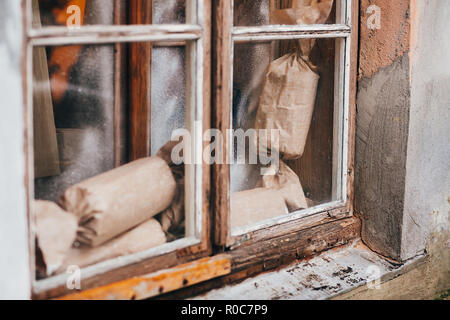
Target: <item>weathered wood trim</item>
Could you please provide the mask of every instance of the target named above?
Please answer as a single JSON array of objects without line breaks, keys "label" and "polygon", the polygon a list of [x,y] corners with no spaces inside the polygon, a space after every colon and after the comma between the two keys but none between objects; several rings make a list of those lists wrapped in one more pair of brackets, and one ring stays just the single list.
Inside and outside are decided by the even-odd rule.
[{"label": "weathered wood trim", "polygon": [[351,38],[350,61],[349,99],[349,109],[348,132],[349,139],[348,140],[348,156],[347,163],[348,161],[347,184],[347,201],[349,205],[349,210],[354,213],[354,208],[355,190],[354,186],[355,174],[355,152],[356,130],[356,120],[357,108],[356,104],[357,92],[358,65],[359,45],[359,0],[352,0],[351,9],[351,23],[352,29]]},{"label": "weathered wood trim", "polygon": [[326,33],[333,34],[337,32],[350,34],[351,30],[350,26],[343,24],[317,24],[313,25],[267,25],[255,27],[233,27],[233,36],[257,35],[274,34],[282,35],[287,34],[310,34],[314,37]]},{"label": "weathered wood trim", "polygon": [[[151,75],[152,53],[151,43],[131,43],[129,51],[129,92],[130,124],[130,135],[129,160],[131,161],[150,156],[151,145]],[[129,4],[129,11],[130,23],[138,25],[148,24],[152,24],[153,1],[143,0],[132,0]]]},{"label": "weathered wood trim", "polygon": [[233,38],[235,42],[239,44],[243,43],[254,42],[264,42],[276,40],[282,40],[305,39],[310,39],[341,38],[345,38],[349,37],[350,33],[344,32],[327,33],[319,34],[301,34],[293,32],[295,33],[283,34],[279,34],[275,33],[271,34],[269,33],[263,34],[259,34],[251,35],[253,34],[234,36]]},{"label": "weathered wood trim", "polygon": [[[197,16],[198,22],[202,27],[203,57],[203,81],[201,91],[203,95],[203,105],[202,109],[203,115],[203,130],[207,130],[211,128],[212,100],[211,101],[212,88],[212,76],[211,72],[212,68],[212,50],[211,46],[212,26],[212,6],[211,1],[202,1],[202,6],[199,7]],[[212,252],[212,230],[211,194],[212,167],[208,164],[202,161],[203,166],[202,171],[202,188],[203,192],[202,197],[202,231],[201,238],[204,245],[204,250],[208,252]],[[209,141],[203,141],[202,151],[209,145]]]},{"label": "weathered wood trim", "polygon": [[[127,63],[126,44],[117,43],[115,44],[114,63],[114,141],[114,166],[118,167],[126,162],[128,158],[127,141],[125,141],[127,136],[126,125],[128,118],[126,113],[125,100],[126,95],[124,94],[126,89],[127,89],[124,83],[127,73],[122,71],[127,69]],[[114,25],[120,25],[126,22],[126,17],[123,6],[123,2],[120,0],[114,0]]]},{"label": "weathered wood trim", "polygon": [[[213,126],[222,132],[224,139],[222,154],[224,162],[228,154],[228,148],[229,138],[226,134],[226,130],[231,128],[231,113],[230,113],[232,85],[232,73],[231,75],[233,49],[231,33],[233,23],[232,14],[232,1],[226,0],[216,0],[213,6],[214,21],[213,30],[213,95]],[[228,164],[216,164],[213,166],[214,196],[214,204],[213,211],[215,215],[214,228],[216,245],[222,246],[226,245],[229,239],[230,231],[230,221],[229,217],[230,203],[230,168]]]},{"label": "weathered wood trim", "polygon": [[310,38],[339,38],[348,37],[351,32],[351,28],[346,25],[298,25],[288,26],[266,25],[268,26],[254,27],[235,27],[233,33],[233,39],[236,43],[269,41],[274,40],[286,40]]},{"label": "weathered wood trim", "polygon": [[169,42],[191,41],[199,39],[201,35],[197,32],[193,33],[159,33],[155,34],[150,32],[144,32],[141,34],[124,35],[118,34],[111,34],[100,37],[92,35],[82,35],[74,37],[65,37],[43,38],[33,38],[30,40],[33,45],[38,46],[54,46],[61,45],[84,44],[108,44],[113,43],[136,42],[150,42],[154,43],[161,42]]},{"label": "weathered wood trim", "polygon": [[59,300],[134,300],[145,299],[169,292],[184,288],[231,273],[231,257],[228,255],[219,255],[211,258],[206,258],[182,265],[170,269],[162,270],[158,272],[125,280],[94,289],[84,291],[75,293],[59,298]]},{"label": "weathered wood trim", "polygon": [[248,245],[230,252],[233,260],[232,271],[238,271],[262,263],[264,270],[271,270],[296,259],[301,259],[325,250],[348,243],[349,240],[359,237],[360,233],[360,220],[352,216],[351,218],[343,219],[328,223],[323,224],[297,232],[292,232],[280,237],[270,238]]},{"label": "weathered wood trim", "polygon": [[78,28],[56,27],[46,27],[39,29],[30,30],[27,35],[29,39],[39,39],[43,42],[48,41],[48,45],[54,45],[56,39],[64,43],[68,41],[75,41],[78,43],[87,41],[97,43],[113,42],[120,41],[142,41],[149,41],[153,39],[158,39],[162,41],[174,38],[190,40],[199,38],[202,34],[202,29],[200,26],[191,24],[159,25],[144,24],[145,22],[141,24],[129,25],[84,26]]},{"label": "weathered wood trim", "polygon": [[230,274],[219,278],[157,297],[156,299],[184,299],[201,294],[210,290],[233,284],[265,272],[273,270],[293,262],[308,258],[330,249],[345,245],[360,237],[360,220],[354,217],[352,217],[323,224],[281,237],[277,237],[256,243],[250,246],[228,252],[232,259],[232,269]]},{"label": "weathered wood trim", "polygon": [[233,237],[233,241],[230,245],[230,250],[242,247],[249,246],[260,243],[266,239],[269,239],[283,236],[294,233],[301,233],[303,230],[342,219],[352,217],[352,213],[350,210],[349,205],[331,210],[307,216],[294,221],[290,221],[283,223],[275,224],[267,228],[262,228],[237,236]]},{"label": "weathered wood trim", "polygon": [[[203,74],[200,73],[202,69],[202,64],[197,61],[202,59],[202,52],[197,51],[200,40],[196,42],[187,42],[185,50],[186,54],[185,62],[186,78],[185,123],[187,129],[191,134],[192,139],[191,143],[185,151],[187,157],[194,159],[193,163],[185,164],[185,213],[185,227],[186,235],[191,236],[195,235],[196,231],[195,225],[199,211],[197,205],[199,190],[201,187],[197,178],[197,170],[201,167],[196,165],[197,148],[203,144],[199,140],[196,124],[197,118],[198,107],[196,108],[197,104],[201,104],[202,98],[201,94],[197,90],[203,78]],[[186,1],[186,22],[191,23],[195,23],[197,15],[195,0]]]},{"label": "weathered wood trim", "polygon": [[[161,298],[185,298],[208,290],[239,281],[262,272],[273,270],[294,261],[312,256],[329,249],[346,244],[360,236],[360,223],[359,219],[352,217],[337,220],[311,227],[299,232],[291,233],[281,237],[272,238],[233,250],[226,254],[204,259],[169,269],[150,274],[112,283],[89,290],[69,294],[59,299],[143,299],[169,293]],[[168,293],[179,289],[178,292]],[[141,290],[135,290],[138,286]]]},{"label": "weathered wood trim", "polygon": [[257,223],[253,225],[236,228],[232,229],[231,235],[234,239],[235,242],[240,236],[244,236],[244,238],[248,238],[248,234],[258,230],[262,230],[275,227],[279,225],[290,223],[294,223],[300,227],[302,227],[302,221],[306,218],[317,215],[318,217],[322,214],[328,215],[333,217],[341,214],[341,212],[350,212],[346,208],[347,204],[342,201],[334,201],[320,205],[310,208],[301,210],[285,215],[281,216],[268,220]]},{"label": "weathered wood trim", "polygon": [[[157,256],[150,257],[146,259],[122,266],[111,269],[107,269],[103,272],[97,272],[92,276],[89,277],[83,276],[83,268],[81,271],[81,289],[88,290],[107,285],[112,283],[121,281],[151,273],[161,270],[174,267],[178,265],[190,262],[211,255],[212,252],[207,243],[203,242],[202,243],[182,248]],[[35,283],[33,290],[33,299],[50,299],[74,293],[73,290],[68,289],[65,282],[59,282],[55,285],[46,286],[42,291]]]}]

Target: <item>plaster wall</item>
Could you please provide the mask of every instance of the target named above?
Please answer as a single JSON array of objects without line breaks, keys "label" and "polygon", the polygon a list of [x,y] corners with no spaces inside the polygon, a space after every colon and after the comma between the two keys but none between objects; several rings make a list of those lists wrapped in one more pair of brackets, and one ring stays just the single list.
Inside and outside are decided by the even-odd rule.
[{"label": "plaster wall", "polygon": [[443,0],[421,0],[413,2],[412,12],[413,16],[411,47],[411,101],[406,169],[405,206],[404,211],[401,255],[405,260],[419,253],[416,248],[422,248],[428,245],[432,246],[433,237],[441,237],[440,244],[444,250],[450,250],[449,234],[450,230],[449,216],[450,204],[450,38],[448,32],[450,28],[450,2]]},{"label": "plaster wall", "polygon": [[[355,207],[363,222],[362,235],[364,242],[372,249],[391,259],[404,262],[426,252],[428,257],[419,265],[397,278],[385,282],[378,291],[362,287],[339,298],[348,299],[417,299],[432,298],[450,287],[450,130],[450,43],[447,31],[450,25],[450,2],[445,0],[402,0],[392,3],[380,0],[362,0],[361,5],[361,35],[360,70],[358,88],[358,118],[357,122]],[[382,15],[380,30],[368,30],[366,9],[373,4],[379,5]],[[386,24],[385,14],[400,22]]]},{"label": "plaster wall", "polygon": [[[410,105],[411,101],[409,48],[410,40],[410,0],[389,1],[381,0],[362,0],[360,8],[360,38],[359,75],[357,101],[357,118],[355,164],[355,210],[362,220],[362,238],[371,249],[387,257],[398,261],[402,260],[401,253],[401,244],[406,172],[406,155],[408,139]],[[374,14],[369,8],[375,5],[379,10],[379,29],[370,27],[369,21]]]},{"label": "plaster wall", "polygon": [[0,299],[25,299],[30,297],[30,276],[28,250],[26,208],[24,141],[24,127],[23,122],[24,116],[21,72],[23,51],[22,44],[22,24],[21,1],[0,0],[0,7],[1,18],[0,23],[0,108],[1,112],[0,121],[0,242]]}]

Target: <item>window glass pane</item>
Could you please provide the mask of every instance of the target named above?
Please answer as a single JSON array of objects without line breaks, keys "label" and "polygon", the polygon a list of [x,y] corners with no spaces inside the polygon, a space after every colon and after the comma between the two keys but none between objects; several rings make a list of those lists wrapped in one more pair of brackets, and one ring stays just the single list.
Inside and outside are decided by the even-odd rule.
[{"label": "window glass pane", "polygon": [[[38,0],[39,5],[37,9],[35,4],[34,10],[38,10],[42,21],[42,26],[71,26],[94,25],[110,25],[114,24],[114,17],[115,11],[114,0],[60,0],[56,1],[52,0]],[[35,3],[37,0],[31,0]]]},{"label": "window glass pane", "polygon": [[[176,130],[189,128],[186,115],[186,46],[182,44],[172,44],[172,46],[166,46],[154,45],[152,49],[151,92],[151,154],[161,156],[167,159],[170,164],[173,175],[177,183],[176,193],[172,205],[160,220],[165,228],[169,228],[167,231],[167,237],[173,240],[181,238],[186,235],[185,200],[189,183],[185,183],[185,179],[190,179],[186,176],[186,172],[189,172],[189,168],[183,164],[176,165],[177,160],[172,157],[173,146],[177,146],[177,142],[171,141],[173,135],[177,134]],[[186,149],[192,146],[185,145]],[[190,212],[189,217],[195,213]]]},{"label": "window glass pane", "polygon": [[63,191],[70,186],[90,177],[114,168],[114,89],[114,45],[90,46],[80,46],[38,47],[33,50],[34,74],[35,81],[33,86],[35,159],[35,193],[37,199],[57,201]]},{"label": "window glass pane", "polygon": [[154,45],[151,52],[152,65],[148,70],[151,85],[148,96],[151,109],[149,127],[151,139],[151,155],[135,161],[127,161],[126,157],[118,159],[127,149],[132,139],[129,129],[133,124],[130,115],[131,98],[140,82],[130,81],[131,68],[136,68],[131,57],[131,44],[120,44],[35,47],[33,51],[33,119],[34,189],[35,200],[32,204],[33,218],[35,222],[37,274],[38,279],[66,272],[68,265],[75,265],[81,268],[114,258],[150,250],[162,245],[185,237],[188,223],[185,218],[185,198],[193,197],[185,187],[193,183],[185,183],[185,168],[184,163],[176,163],[170,155],[174,144],[170,142],[173,130],[190,127],[186,122],[186,43]]},{"label": "window glass pane", "polygon": [[[32,0],[34,2],[34,10],[39,12],[43,26],[72,26],[95,25],[132,24],[137,24],[131,20],[131,1],[119,0],[57,0]],[[153,24],[182,24],[186,23],[186,0],[153,0],[153,8],[150,0],[140,0],[136,2],[142,1],[143,9],[153,10]],[[36,1],[38,1],[39,6],[36,6]],[[141,15],[144,12],[140,11]]]},{"label": "window glass pane", "polygon": [[186,23],[186,2],[189,0],[153,0],[153,24],[175,24]]},{"label": "window glass pane", "polygon": [[330,24],[337,23],[336,14],[336,2],[341,0],[234,0],[234,26],[260,26],[274,24],[288,25],[307,24]]},{"label": "window glass pane", "polygon": [[333,169],[339,162],[340,155],[337,151],[342,144],[334,133],[335,128],[334,111],[339,102],[334,100],[335,84],[335,53],[336,39],[316,39],[312,40],[288,40],[254,43],[235,44],[234,59],[233,102],[232,124],[234,131],[233,145],[234,151],[231,169],[231,222],[232,228],[242,227],[336,200],[335,189],[339,179]]},{"label": "window glass pane", "polygon": [[152,51],[152,72],[151,121],[152,134],[151,137],[151,151],[153,155],[170,140],[173,132],[177,129],[186,128],[185,119],[186,72],[186,48],[182,45],[176,45],[169,47],[165,47],[154,45]]}]

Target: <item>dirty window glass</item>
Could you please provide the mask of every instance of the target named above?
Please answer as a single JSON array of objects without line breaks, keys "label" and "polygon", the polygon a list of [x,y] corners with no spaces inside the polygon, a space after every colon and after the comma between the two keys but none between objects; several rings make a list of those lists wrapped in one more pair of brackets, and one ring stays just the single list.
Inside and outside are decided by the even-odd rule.
[{"label": "dirty window glass", "polygon": [[341,23],[336,18],[336,2],[341,0],[234,0],[234,26],[253,26],[276,25],[328,24]]},{"label": "dirty window glass", "polygon": [[[114,0],[38,0],[42,22],[42,26],[74,26],[97,25],[128,24],[136,24],[132,19],[130,15],[131,2],[124,0],[118,2]],[[152,24],[182,24],[186,23],[186,0],[155,0],[151,1],[143,1],[144,9],[152,10]]]},{"label": "dirty window glass", "polygon": [[333,199],[332,191],[333,181],[333,161],[337,161],[333,153],[333,142],[336,138],[333,132],[335,76],[335,39],[308,39],[236,44],[234,54],[233,105],[233,163],[231,167],[231,222],[232,228],[248,226],[265,220],[288,215],[295,212],[329,202]]},{"label": "dirty window glass", "polygon": [[[32,84],[33,146],[32,160],[34,169],[34,200],[31,204],[36,240],[36,277],[40,279],[64,273],[69,266],[86,267],[114,258],[144,252],[151,252],[163,245],[192,235],[197,230],[193,226],[195,210],[185,210],[185,201],[193,202],[194,193],[187,187],[192,185],[191,168],[172,159],[172,150],[175,145],[171,139],[174,131],[187,128],[188,101],[187,74],[188,59],[197,59],[194,52],[187,53],[194,45],[185,41],[173,42],[168,40],[156,43],[147,42],[33,46],[31,77]],[[116,23],[115,1],[55,1],[33,0],[33,27],[63,25],[67,20],[67,8],[79,9],[81,25],[110,25]],[[178,1],[153,1],[153,23],[185,23],[185,3]],[[147,154],[135,157],[130,151],[131,145],[141,141],[144,149],[149,146]],[[141,118],[149,121],[137,133],[131,130]],[[121,1],[121,13],[128,13],[127,1]],[[195,92],[196,83],[190,83],[190,92]],[[146,142],[139,138],[147,129]],[[132,110],[138,110],[137,118],[132,118]]]}]

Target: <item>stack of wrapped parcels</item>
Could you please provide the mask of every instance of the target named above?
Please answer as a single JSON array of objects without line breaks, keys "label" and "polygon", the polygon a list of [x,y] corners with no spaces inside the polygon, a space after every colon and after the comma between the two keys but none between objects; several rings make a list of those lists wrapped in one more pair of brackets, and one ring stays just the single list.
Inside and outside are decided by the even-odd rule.
[{"label": "stack of wrapped parcels", "polygon": [[[232,194],[231,205],[231,224],[233,228],[240,227],[260,221],[272,218],[298,210],[308,208],[308,202],[305,196],[299,179],[295,172],[286,165],[282,160],[294,160],[302,157],[305,147],[314,109],[319,79],[315,66],[311,63],[310,58],[311,51],[315,44],[315,39],[301,39],[295,52],[287,54],[272,62],[268,67],[264,81],[255,121],[255,129],[279,130],[279,137],[275,138],[270,135],[267,141],[255,141],[260,154],[268,154],[275,149],[281,158],[279,167],[270,168],[273,172],[263,176],[256,189],[239,192]],[[272,0],[270,17],[271,24],[318,24],[325,23],[332,10],[333,0],[293,0],[291,8],[283,9],[276,9]]]},{"label": "stack of wrapped parcels", "polygon": [[109,259],[139,252],[164,244],[172,237],[172,229],[181,229],[184,218],[183,193],[183,170],[166,162],[161,155],[135,161],[123,166],[84,181],[67,189],[59,200],[59,207],[56,203],[37,200],[34,204],[36,228],[36,239],[39,253],[38,262],[38,274],[43,277],[64,272],[68,266],[75,265],[81,268]]}]

